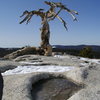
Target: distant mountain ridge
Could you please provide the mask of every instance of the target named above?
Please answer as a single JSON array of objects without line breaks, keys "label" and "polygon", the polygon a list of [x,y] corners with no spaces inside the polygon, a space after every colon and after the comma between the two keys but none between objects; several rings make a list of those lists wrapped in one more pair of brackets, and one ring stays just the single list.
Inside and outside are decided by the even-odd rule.
[{"label": "distant mountain ridge", "polygon": [[100,46],[98,45],[53,45],[53,48],[64,49],[70,49],[81,50],[83,48],[88,46],[92,48],[94,52],[95,51],[100,51]]},{"label": "distant mountain ridge", "polygon": [[[84,48],[85,47],[89,46],[94,50],[92,51],[98,52],[97,55],[100,55],[100,46],[98,45],[52,45],[53,49],[54,52],[56,49],[57,52],[60,51],[73,50],[79,51],[80,50]],[[19,49],[22,49],[20,48],[0,48],[0,57],[2,57],[15,51]],[[71,54],[73,54],[72,51]],[[75,51],[73,51],[73,52],[74,52]]]},{"label": "distant mountain ridge", "polygon": [[[80,50],[85,47],[89,46],[90,48],[91,46],[94,51],[100,51],[100,45],[52,45],[53,48],[66,49],[71,49]],[[1,46],[0,51],[5,51],[5,50],[9,51],[7,50],[11,51],[9,50],[13,51],[14,50],[15,51],[21,48],[2,48]]]}]

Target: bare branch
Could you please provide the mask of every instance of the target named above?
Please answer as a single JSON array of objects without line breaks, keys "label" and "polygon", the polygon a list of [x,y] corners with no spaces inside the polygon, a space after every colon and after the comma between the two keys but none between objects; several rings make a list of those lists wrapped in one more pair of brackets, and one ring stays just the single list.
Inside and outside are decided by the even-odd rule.
[{"label": "bare branch", "polygon": [[29,15],[31,16],[27,19],[27,23],[26,23],[27,25],[30,21],[33,15]]},{"label": "bare branch", "polygon": [[[50,9],[46,12],[41,12],[45,9],[34,10],[30,12],[27,11],[27,10],[23,12],[22,16],[21,16],[22,18],[25,14],[27,16],[19,23],[21,24],[26,21],[27,21],[26,24],[28,24],[34,14],[35,15],[40,16],[42,19],[43,22],[45,16],[46,17],[47,15],[47,20],[48,22],[55,19],[56,18],[58,18],[63,24],[67,31],[67,26],[65,21],[60,17],[58,16],[61,11],[64,10],[68,12],[72,17],[74,21],[76,20],[77,22],[77,17],[76,19],[75,15],[79,15],[77,14],[79,13],[73,10],[71,10],[61,3],[60,2],[54,3],[56,2],[51,2],[45,1],[45,5],[46,4],[50,6]],[[60,8],[60,9],[56,14],[55,10],[56,8]]]},{"label": "bare branch", "polygon": [[67,24],[62,18],[57,15],[56,17],[62,22],[66,30],[68,30],[67,25]]},{"label": "bare branch", "polygon": [[[68,9],[66,6],[59,2],[55,3],[56,2],[49,2],[45,1],[46,4],[52,7],[57,8],[61,8],[63,10],[67,11],[72,17],[74,21],[76,20],[77,22],[77,17],[76,19],[75,14],[78,15],[78,12],[77,12],[73,10]],[[53,17],[53,19],[54,19],[54,18]]]},{"label": "bare branch", "polygon": [[26,21],[27,21],[26,24],[28,24],[34,14],[35,15],[40,16],[42,18],[44,15],[44,13],[40,11],[43,11],[45,9],[41,9],[37,10],[38,11],[34,10],[29,12],[27,10],[23,12],[23,14],[19,17],[23,17],[25,15],[27,16],[19,23],[21,24]]},{"label": "bare branch", "polygon": [[29,17],[29,15],[28,15],[19,23],[21,24],[26,21]]},{"label": "bare branch", "polygon": [[26,9],[20,17],[23,17],[24,15],[28,15],[28,13],[29,13]]},{"label": "bare branch", "polygon": [[51,20],[54,20],[59,13],[61,12],[62,8],[55,14],[55,12],[53,18],[49,19]]},{"label": "bare branch", "polygon": [[76,19],[75,14],[79,14],[75,11],[71,10],[67,8],[64,8],[64,10],[68,12],[72,17],[74,21],[77,21],[77,17]]}]

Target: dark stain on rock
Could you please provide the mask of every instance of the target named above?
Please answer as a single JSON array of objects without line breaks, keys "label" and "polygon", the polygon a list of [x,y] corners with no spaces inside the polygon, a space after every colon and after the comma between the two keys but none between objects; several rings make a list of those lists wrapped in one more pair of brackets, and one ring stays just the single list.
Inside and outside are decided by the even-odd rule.
[{"label": "dark stain on rock", "polygon": [[82,77],[85,79],[87,79],[88,75],[88,70],[86,68],[83,72]]},{"label": "dark stain on rock", "polygon": [[3,90],[3,78],[0,72],[0,100],[2,100]]}]

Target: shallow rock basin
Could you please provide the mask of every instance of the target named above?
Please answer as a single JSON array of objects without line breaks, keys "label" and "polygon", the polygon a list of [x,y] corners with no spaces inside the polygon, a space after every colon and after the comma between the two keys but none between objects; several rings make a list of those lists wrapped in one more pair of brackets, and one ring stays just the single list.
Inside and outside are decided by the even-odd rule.
[{"label": "shallow rock basin", "polygon": [[61,77],[56,78],[52,77],[53,78],[43,79],[42,79],[32,85],[32,87],[31,94],[33,99],[31,100],[66,100],[76,93],[81,89],[82,89],[83,86],[78,84],[76,84],[64,78],[59,78]]}]

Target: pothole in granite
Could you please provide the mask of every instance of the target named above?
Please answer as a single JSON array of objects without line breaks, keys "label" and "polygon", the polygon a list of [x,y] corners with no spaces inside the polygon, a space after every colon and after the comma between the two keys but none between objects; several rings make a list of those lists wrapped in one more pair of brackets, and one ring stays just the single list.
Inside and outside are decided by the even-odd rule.
[{"label": "pothole in granite", "polygon": [[81,84],[77,84],[65,78],[59,77],[50,77],[46,79],[41,79],[33,84],[32,85],[31,96],[32,94],[32,100],[66,100],[76,93],[84,87],[85,86]]}]

